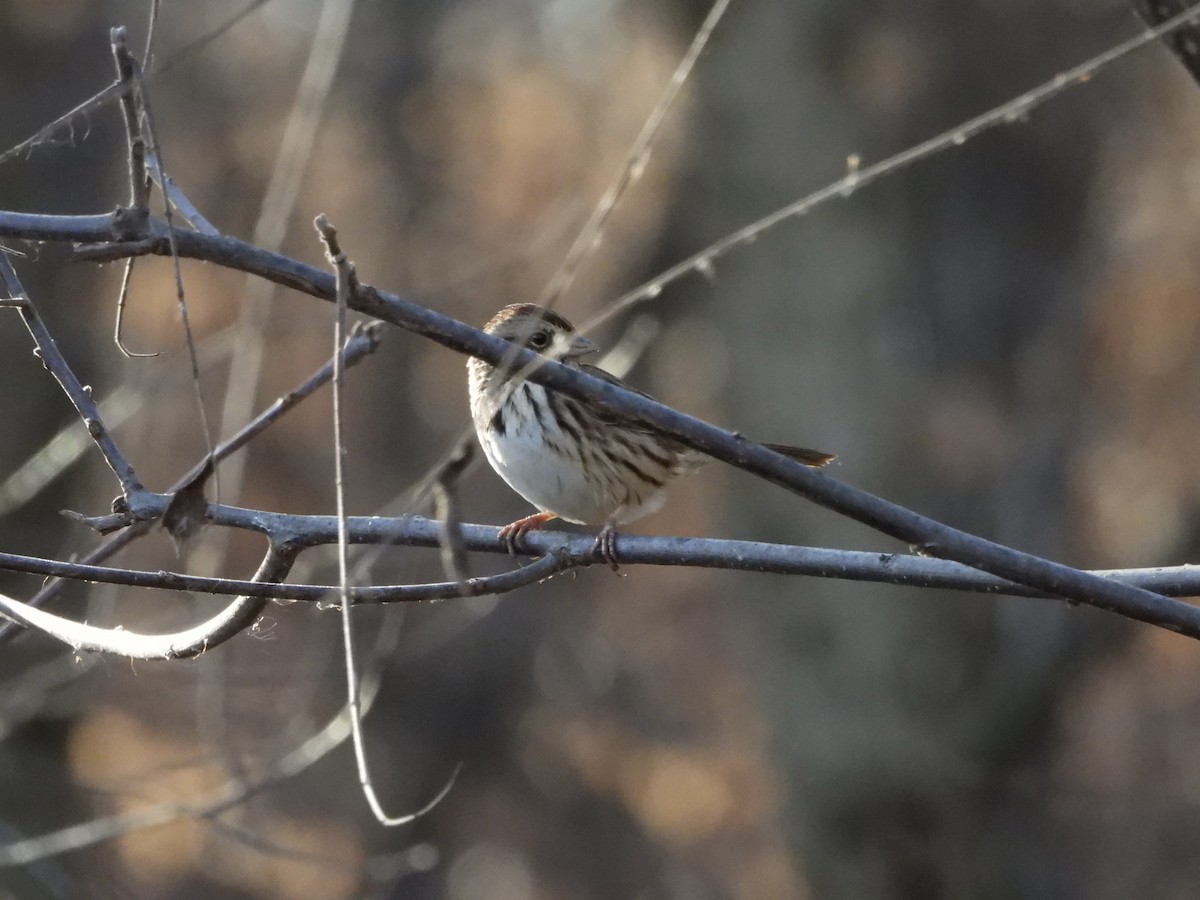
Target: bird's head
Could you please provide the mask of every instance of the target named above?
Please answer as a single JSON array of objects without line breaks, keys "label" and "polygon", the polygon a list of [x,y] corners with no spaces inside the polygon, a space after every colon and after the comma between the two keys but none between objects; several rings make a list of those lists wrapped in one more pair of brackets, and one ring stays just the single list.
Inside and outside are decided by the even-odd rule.
[{"label": "bird's head", "polygon": [[577,333],[573,325],[565,318],[553,311],[534,304],[523,303],[503,307],[484,327],[485,332],[532,350],[547,357],[569,363],[595,351],[595,345],[587,338]]}]

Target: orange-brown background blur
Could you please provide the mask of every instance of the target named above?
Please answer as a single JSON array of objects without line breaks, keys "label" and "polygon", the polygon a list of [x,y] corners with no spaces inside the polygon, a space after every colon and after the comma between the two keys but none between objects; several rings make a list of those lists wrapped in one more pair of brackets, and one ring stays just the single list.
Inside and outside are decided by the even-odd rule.
[{"label": "orange-brown background blur", "polygon": [[[0,876],[13,896],[340,898],[356,896],[509,900],[667,898],[1185,897],[1200,880],[1200,645],[1155,630],[1063,605],[756,575],[628,568],[620,578],[598,568],[499,599],[360,613],[364,643],[401,622],[366,729],[378,787],[392,813],[420,806],[463,761],[455,790],[419,824],[385,832],[367,814],[347,747],[220,817],[143,830]],[[1121,63],[1033,115],[769,233],[641,310],[661,326],[630,378],[666,401],[745,433],[839,452],[833,475],[980,534],[1074,564],[1101,567],[1185,563],[1200,543],[1200,269],[1194,235],[1200,204],[1200,88],[1157,46]],[[310,220],[327,212],[365,280],[478,324],[504,303],[536,297],[629,146],[706,10],[698,0],[472,0],[405,4],[360,1],[282,248],[314,264],[322,259]],[[561,311],[576,319],[731,229],[843,174],[849,153],[871,162],[1004,100],[1134,32],[1139,26],[1123,2],[736,0],[639,180]],[[343,701],[338,615],[299,603],[271,608],[261,627],[190,663],[76,659],[40,636],[25,636],[0,654],[0,828],[4,843],[151,802],[189,802],[301,744]],[[276,0],[149,85],[166,166],[219,229],[251,236],[314,30],[319,3]],[[203,452],[167,261],[138,264],[126,341],[159,357],[127,361],[109,341],[120,267],[68,267],[63,248],[43,247],[18,267],[73,364],[102,400],[121,392],[139,402],[116,432],[148,486],[163,489]],[[349,509],[365,515],[401,497],[466,424],[463,359],[393,328],[380,352],[349,375]],[[0,0],[0,151],[109,82],[108,27],[124,23],[140,48],[148,2]],[[184,264],[191,320],[201,340],[208,414],[219,423],[228,390],[258,408],[316,368],[330,352],[330,306],[280,289],[267,300],[258,382],[228,373],[248,283],[215,267]],[[716,465],[676,489],[664,511],[633,530],[893,550],[893,542]],[[125,199],[122,133],[111,107],[0,169],[0,208],[63,213],[103,212]],[[227,479],[222,500],[295,513],[333,510],[329,396],[321,393],[252,445],[240,491]],[[72,418],[15,316],[0,316],[0,474],[16,468]],[[103,511],[117,487],[92,453],[33,502],[0,518],[0,548],[57,557],[85,551],[95,539],[56,510]],[[93,621],[159,631],[200,617],[220,600],[77,589],[58,608]],[[207,535],[180,560],[159,535],[120,562],[247,576],[263,548],[247,536]],[[242,6],[164,2],[156,45],[158,66]],[[466,519],[501,524],[528,509],[489,472],[478,469],[462,485]],[[440,578],[435,553],[393,549],[369,570],[374,582]],[[0,588],[27,597],[37,581],[5,575]],[[296,577],[329,578],[327,553]]]}]

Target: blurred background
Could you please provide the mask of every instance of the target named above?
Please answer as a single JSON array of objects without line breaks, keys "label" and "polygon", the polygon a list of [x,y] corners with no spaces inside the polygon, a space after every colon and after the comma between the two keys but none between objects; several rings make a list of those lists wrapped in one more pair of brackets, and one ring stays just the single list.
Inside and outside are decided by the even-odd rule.
[{"label": "blurred background", "polygon": [[[1200,646],[1165,632],[1063,604],[749,574],[599,567],[500,598],[360,611],[364,669],[380,678],[366,727],[376,783],[390,813],[417,809],[463,764],[447,799],[414,826],[386,831],[370,819],[346,743],[230,808],[88,842],[85,848],[0,872],[8,897],[482,898],[486,899],[1193,897],[1200,872]],[[594,336],[640,353],[629,380],[685,411],[755,436],[838,452],[832,475],[980,535],[1083,567],[1183,564],[1200,550],[1200,265],[1193,241],[1200,204],[1200,89],[1162,47],[1150,47],[1019,121],[775,229]],[[708,8],[695,0],[359,0],[311,141],[279,149],[323,7],[314,0],[271,0],[205,47],[180,55],[245,5],[163,3],[149,88],[167,169],[217,228],[320,264],[312,217],[328,213],[365,280],[472,323],[541,291],[629,147]],[[735,0],[606,237],[559,308],[575,321],[738,226],[842,176],[852,153],[868,164],[1012,97],[1139,30],[1125,2]],[[258,628],[191,662],[152,663],[74,655],[39,635],[23,635],[0,652],[0,842],[9,843],[160,803],[193,804],[307,745],[344,703],[338,614],[295,603],[271,607]],[[64,247],[40,246],[17,266],[79,376],[108,404],[117,435],[147,486],[162,490],[204,453],[168,261],[139,262],[125,327],[128,347],[160,356],[126,360],[110,341],[120,267],[69,265]],[[391,328],[380,351],[349,374],[350,512],[404,511],[407,493],[468,423],[462,358]],[[331,307],[207,265],[183,264],[208,416],[225,436],[330,354]],[[142,0],[0,0],[0,152],[112,81],[108,28],[123,23],[140,49],[150,5]],[[898,551],[896,543],[722,466],[710,466],[632,530]],[[0,208],[59,213],[99,213],[126,201],[123,133],[110,106],[0,167]],[[290,414],[222,472],[222,501],[301,514],[333,511],[329,393]],[[97,538],[57,511],[105,512],[118,486],[91,450],[30,499],[1,486],[0,548],[61,559],[88,551]],[[63,428],[82,434],[15,315],[0,316],[0,477],[14,473]],[[101,588],[72,588],[54,608],[92,622],[158,632],[206,617],[222,600]],[[248,577],[264,548],[249,536],[207,533],[181,556],[157,533],[117,562]],[[483,467],[461,485],[466,520],[502,524],[530,509]],[[372,583],[442,579],[435,552],[396,548],[360,561]],[[282,217],[259,219],[281,152],[303,175]],[[310,554],[293,578],[330,579],[330,554]],[[4,574],[0,590],[27,598],[39,582]],[[510,564],[481,558],[477,575]]]}]

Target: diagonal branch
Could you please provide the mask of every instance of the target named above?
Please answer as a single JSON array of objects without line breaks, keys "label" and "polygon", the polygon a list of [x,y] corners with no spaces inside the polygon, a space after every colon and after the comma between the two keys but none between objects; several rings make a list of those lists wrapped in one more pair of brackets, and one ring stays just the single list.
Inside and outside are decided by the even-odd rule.
[{"label": "diagonal branch", "polygon": [[[498,364],[511,355],[517,367],[532,367],[530,379],[612,413],[647,423],[684,444],[784,488],[934,556],[940,556],[1041,591],[1175,629],[1170,617],[1163,619],[1160,596],[1135,587],[1114,582],[971,535],[808,468],[748,439],[680,412],[644,396],[543,357],[525,348],[513,356],[513,345],[470,326],[379,289],[362,285],[352,299],[352,307],[425,337],[451,349]],[[335,299],[335,279],[328,273],[225,235],[219,238],[189,232],[176,232],[174,246],[179,254],[256,274],[328,301]],[[147,226],[152,236],[125,247],[110,245],[80,249],[80,259],[111,259],[134,253],[170,253],[163,224],[153,219]]]},{"label": "diagonal branch", "polygon": [[9,299],[2,304],[17,309],[36,346],[35,352],[66,393],[110,467],[119,480],[126,503],[134,507],[144,489],[127,460],[104,425],[100,412],[89,391],[78,379],[66,361],[32,301],[25,292],[7,255],[0,251],[0,281]]},{"label": "diagonal branch", "polygon": [[[1163,42],[1187,70],[1195,82],[1200,83],[1200,24],[1195,19],[1163,36]],[[1173,18],[1196,7],[1195,0],[1130,0],[1130,4],[1138,16],[1150,27],[1159,26]]]}]

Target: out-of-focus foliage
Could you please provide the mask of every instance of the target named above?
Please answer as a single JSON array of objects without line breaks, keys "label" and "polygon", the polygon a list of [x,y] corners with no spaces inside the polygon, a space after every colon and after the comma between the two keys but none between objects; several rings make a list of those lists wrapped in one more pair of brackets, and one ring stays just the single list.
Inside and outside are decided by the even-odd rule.
[{"label": "out-of-focus foliage", "polygon": [[[366,728],[379,790],[392,813],[421,805],[461,761],[460,781],[437,810],[410,828],[384,832],[369,819],[346,748],[220,816],[141,830],[0,878],[17,896],[538,898],[1185,897],[1197,880],[1194,735],[1200,648],[1178,637],[1042,601],[988,599],[747,575],[629,569],[619,578],[600,568],[498,599],[359,613],[365,644],[401,619]],[[773,231],[642,309],[662,326],[630,379],[670,403],[764,439],[812,444],[840,453],[832,474],[999,541],[1087,567],[1187,562],[1198,548],[1200,276],[1193,236],[1200,198],[1200,90],[1161,48],[1151,48],[1018,122]],[[636,135],[706,9],[691,0],[483,0],[406,4],[360,2],[282,250],[318,262],[312,217],[328,213],[363,279],[476,323],[505,303],[536,298]],[[734,2],[649,163],[561,310],[575,320],[714,238],[841,175],[850,153],[870,162],[1002,101],[1134,32],[1138,22],[1123,3]],[[337,614],[299,604],[272,607],[260,628],[188,664],[81,660],[28,635],[0,655],[0,824],[5,842],[151,802],[190,802],[296,747],[338,709],[343,697]],[[318,15],[318,3],[273,0],[216,42],[149,82],[166,166],[219,229],[252,235]],[[145,403],[117,431],[147,485],[163,488],[203,452],[167,261],[138,263],[126,341],[159,357],[127,361],[108,342],[120,268],[67,267],[63,249],[44,247],[19,267],[69,357],[100,398],[131,387]],[[407,334],[389,332],[383,351],[349,375],[350,510],[404,510],[406,492],[466,425],[464,360]],[[148,2],[0,0],[0,151],[109,82],[108,27],[125,23],[139,48]],[[239,275],[185,263],[189,314],[199,337],[209,415],[218,423],[226,392],[252,391],[259,407],[323,362],[331,349],[329,306],[279,290],[268,301],[259,381],[230,380],[229,355],[248,285]],[[715,465],[676,490],[664,511],[635,529],[896,550],[891,542]],[[0,208],[95,213],[126,199],[120,118],[109,108],[0,169]],[[304,513],[333,509],[329,402],[319,395],[252,446],[242,487],[224,486],[223,501]],[[0,475],[14,469],[69,420],[69,409],[34,360],[18,320],[0,315]],[[92,458],[0,525],[0,548],[63,557],[95,541],[56,510],[104,511],[116,486]],[[58,608],[93,621],[156,630],[195,620],[219,600],[75,589]],[[181,560],[159,535],[120,562],[247,575],[263,547],[208,533]],[[238,2],[164,3],[154,53],[159,67],[239,9]],[[461,484],[466,517],[500,524],[528,511],[489,471],[477,470]],[[440,578],[435,553],[390,549],[368,569],[377,582]],[[27,596],[35,582],[6,575],[0,589]],[[324,556],[295,577],[330,578]]]}]

